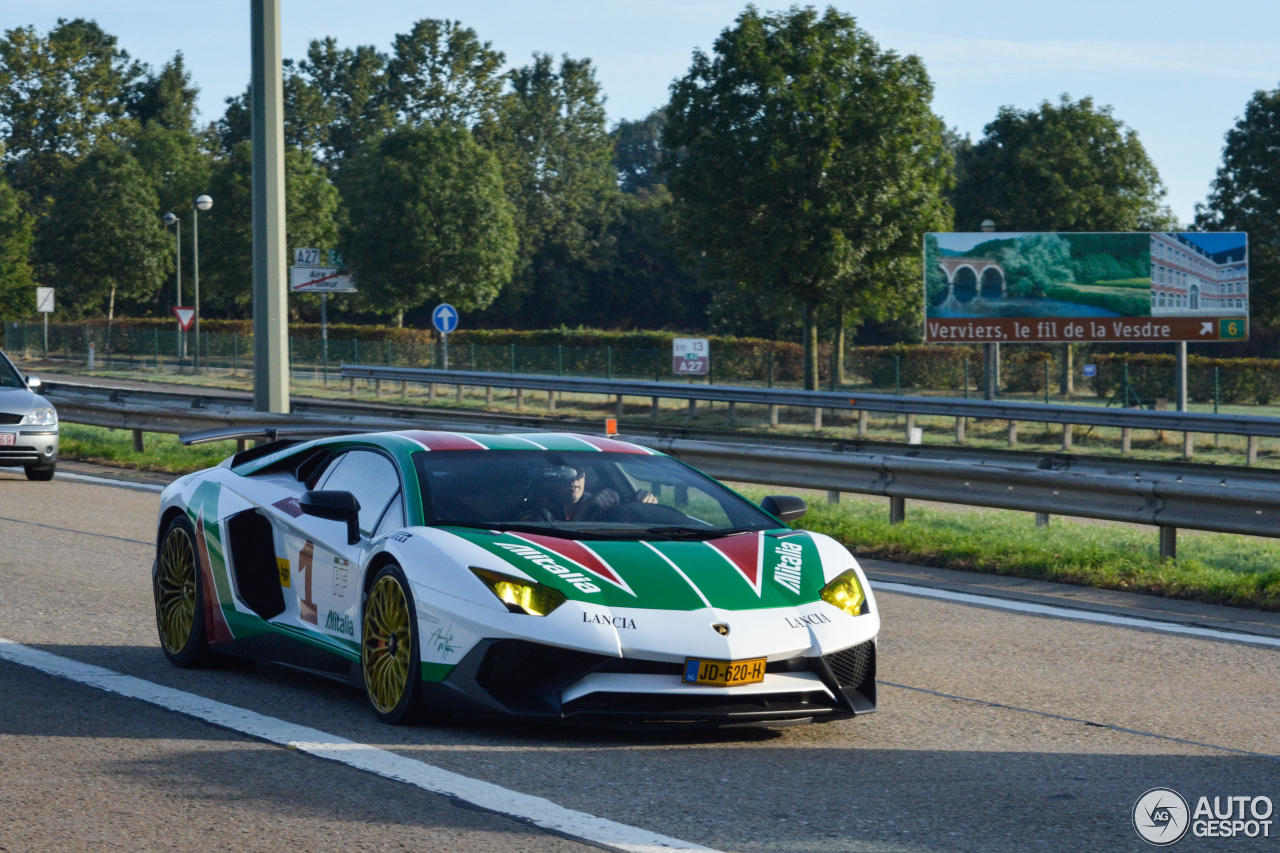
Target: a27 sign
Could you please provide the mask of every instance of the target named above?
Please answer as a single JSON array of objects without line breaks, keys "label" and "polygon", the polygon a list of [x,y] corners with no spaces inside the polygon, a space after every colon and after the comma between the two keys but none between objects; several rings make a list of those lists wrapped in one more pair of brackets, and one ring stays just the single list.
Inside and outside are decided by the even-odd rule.
[{"label": "a27 sign", "polygon": [[678,375],[707,375],[709,371],[710,357],[708,338],[676,338],[673,342],[673,372]]}]

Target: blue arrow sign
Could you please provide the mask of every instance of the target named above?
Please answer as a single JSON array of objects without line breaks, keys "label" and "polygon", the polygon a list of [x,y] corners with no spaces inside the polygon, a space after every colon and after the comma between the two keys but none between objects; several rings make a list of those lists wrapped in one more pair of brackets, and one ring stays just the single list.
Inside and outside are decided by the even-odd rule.
[{"label": "blue arrow sign", "polygon": [[434,327],[440,332],[446,334],[450,333],[455,330],[458,324],[459,316],[458,311],[451,305],[447,303],[442,303],[433,310],[432,319]]}]

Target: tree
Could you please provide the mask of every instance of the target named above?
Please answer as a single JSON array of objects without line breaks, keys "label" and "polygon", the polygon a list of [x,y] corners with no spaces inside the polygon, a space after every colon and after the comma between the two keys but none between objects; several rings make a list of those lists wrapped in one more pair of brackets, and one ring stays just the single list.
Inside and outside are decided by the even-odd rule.
[{"label": "tree", "polygon": [[151,72],[138,85],[128,111],[138,123],[144,126],[151,121],[166,129],[193,132],[196,99],[200,90],[192,84],[190,73],[185,68],[183,53],[178,52],[171,61],[165,64],[159,74]]},{"label": "tree", "polygon": [[587,279],[607,264],[608,228],[618,195],[617,176],[612,164],[612,143],[606,130],[603,100],[591,61],[562,57],[558,69],[550,56],[536,53],[532,64],[509,72],[510,89],[499,105],[498,118],[477,131],[482,143],[496,153],[501,163],[506,194],[514,206],[519,242],[515,282],[503,292],[491,314],[497,321],[536,327],[554,326],[570,320],[591,298]]},{"label": "tree", "polygon": [[468,130],[455,126],[399,128],[371,145],[339,174],[344,201],[349,217],[341,240],[347,261],[357,273],[361,302],[374,312],[402,317],[404,312],[438,300],[449,301],[463,311],[479,310],[489,305],[512,276],[516,245],[511,206],[503,194],[501,171],[494,156],[478,146]]},{"label": "tree", "polygon": [[1048,233],[1024,235],[1016,239],[1013,245],[1000,250],[1000,260],[1008,283],[1009,295],[1023,297],[1043,296],[1051,285],[1074,281],[1070,244],[1058,234]]},{"label": "tree", "polygon": [[[284,132],[286,146],[307,152],[314,160],[321,161],[325,155],[329,128],[335,113],[324,100],[322,94],[306,77],[291,60],[285,60],[282,69],[282,92],[284,104]],[[252,119],[251,86],[247,86],[241,95],[225,98],[227,106],[223,116],[210,128],[214,146],[229,156],[242,143],[250,140]]]},{"label": "tree", "polygon": [[705,328],[711,292],[706,282],[701,282],[677,255],[672,227],[671,196],[660,183],[652,191],[643,189],[622,196],[617,206],[616,217],[610,222],[604,262],[586,275],[589,298],[581,304],[576,315],[567,322],[607,328],[663,328],[689,330]]},{"label": "tree", "polygon": [[1279,88],[1271,91],[1257,90],[1246,105],[1244,115],[1226,135],[1222,161],[1205,204],[1197,206],[1196,224],[1199,228],[1248,232],[1250,308],[1254,320],[1273,327],[1280,322],[1280,166],[1275,155],[1280,148],[1280,92]]},{"label": "tree", "polygon": [[905,282],[878,279],[895,258],[919,257],[921,234],[945,226],[950,211],[942,197],[951,163],[942,138],[943,125],[928,108],[933,88],[919,58],[882,50],[851,18],[829,8],[821,17],[810,7],[767,16],[750,7],[716,41],[714,58],[696,50],[689,74],[674,83],[663,135],[664,169],[675,203],[677,230],[689,249],[720,269],[720,278],[740,283],[756,293],[781,291],[803,308],[806,388],[817,387],[819,307],[875,300],[886,290],[918,287],[918,274]]},{"label": "tree", "polygon": [[968,149],[958,144],[957,185],[954,194],[957,229],[976,231],[984,219],[993,219],[999,229],[1009,231],[1126,231],[1176,229],[1176,219],[1162,200],[1166,191],[1136,132],[1114,117],[1111,107],[1095,107],[1091,97],[1073,101],[1064,93],[1056,105],[1045,100],[1037,110],[1019,110],[1009,106],[1002,107],[995,120],[985,127],[983,138]]},{"label": "tree", "polygon": [[332,37],[310,42],[307,58],[298,64],[299,70],[319,96],[329,113],[322,144],[323,162],[332,173],[362,149],[365,144],[391,126],[391,109],[386,105],[387,57],[371,46],[358,46],[354,48],[340,48]]},{"label": "tree", "polygon": [[159,202],[144,171],[124,146],[106,141],[79,162],[63,184],[38,235],[38,254],[49,274],[48,281],[60,289],[60,301],[77,314],[103,313],[112,320],[118,299],[149,305],[164,280],[173,246],[159,218]]},{"label": "tree", "polygon": [[57,25],[43,38],[31,27],[9,29],[0,43],[0,129],[5,139],[4,166],[12,185],[23,193],[31,210],[44,212],[63,178],[76,162],[103,140],[116,139],[127,125],[127,111],[135,96],[135,87],[145,68],[116,46],[117,40],[92,21],[59,19]]},{"label": "tree", "polygon": [[[252,158],[250,142],[243,142],[237,146],[230,157],[220,162],[209,180],[209,193],[216,202],[211,213],[201,215],[200,225],[202,312],[232,317],[248,316],[252,303],[252,205],[251,190]],[[336,247],[338,242],[339,193],[323,171],[305,151],[289,147],[285,152],[286,252],[292,247],[310,246],[324,248]],[[184,214],[184,231],[190,224],[190,219]]]},{"label": "tree", "polygon": [[614,144],[613,159],[618,175],[618,185],[621,190],[628,193],[635,193],[641,190],[650,190],[663,183],[659,167],[662,127],[665,119],[663,108],[658,108],[643,119],[636,121],[620,121],[610,135]]},{"label": "tree", "polygon": [[393,53],[387,65],[386,102],[402,124],[450,123],[471,127],[491,119],[502,89],[500,70],[505,58],[501,52],[492,50],[490,42],[481,42],[473,29],[463,27],[459,21],[424,19],[416,23],[409,33],[397,34],[393,41]]},{"label": "tree", "polygon": [[34,289],[36,283],[29,260],[33,241],[33,217],[26,213],[17,192],[0,176],[0,322],[27,317],[34,311]]}]

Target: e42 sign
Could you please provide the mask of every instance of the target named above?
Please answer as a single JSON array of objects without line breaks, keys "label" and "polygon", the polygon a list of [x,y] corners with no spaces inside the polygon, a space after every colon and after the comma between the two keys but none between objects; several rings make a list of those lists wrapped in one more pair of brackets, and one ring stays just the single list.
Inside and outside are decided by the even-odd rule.
[{"label": "e42 sign", "polygon": [[709,371],[710,356],[708,339],[702,338],[676,338],[673,342],[673,372],[678,375],[707,375]]}]

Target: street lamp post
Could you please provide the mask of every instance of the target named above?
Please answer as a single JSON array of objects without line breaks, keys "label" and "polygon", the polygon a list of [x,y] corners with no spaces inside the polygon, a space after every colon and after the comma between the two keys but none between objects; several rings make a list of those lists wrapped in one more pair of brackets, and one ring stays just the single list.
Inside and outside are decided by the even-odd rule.
[{"label": "street lamp post", "polygon": [[198,244],[198,212],[211,210],[214,201],[208,194],[202,194],[195,199],[193,207],[193,265],[195,326],[194,331],[194,338],[195,350],[193,360],[193,365],[195,372],[199,372],[200,355],[200,306]]},{"label": "street lamp post", "polygon": [[[172,212],[166,212],[161,219],[166,226],[175,226],[176,248],[175,308],[181,306],[181,255],[180,218]],[[181,362],[184,356],[183,348],[184,338],[181,326],[181,320],[178,320],[177,354],[179,359],[179,373],[181,369]]]},{"label": "street lamp post", "polygon": [[[995,400],[998,392],[1000,367],[1000,344],[996,342],[984,343],[984,399],[989,400]],[[996,223],[990,219],[984,219],[980,224],[981,232],[992,233],[996,231]],[[978,294],[981,295],[981,282],[978,281]]]}]

